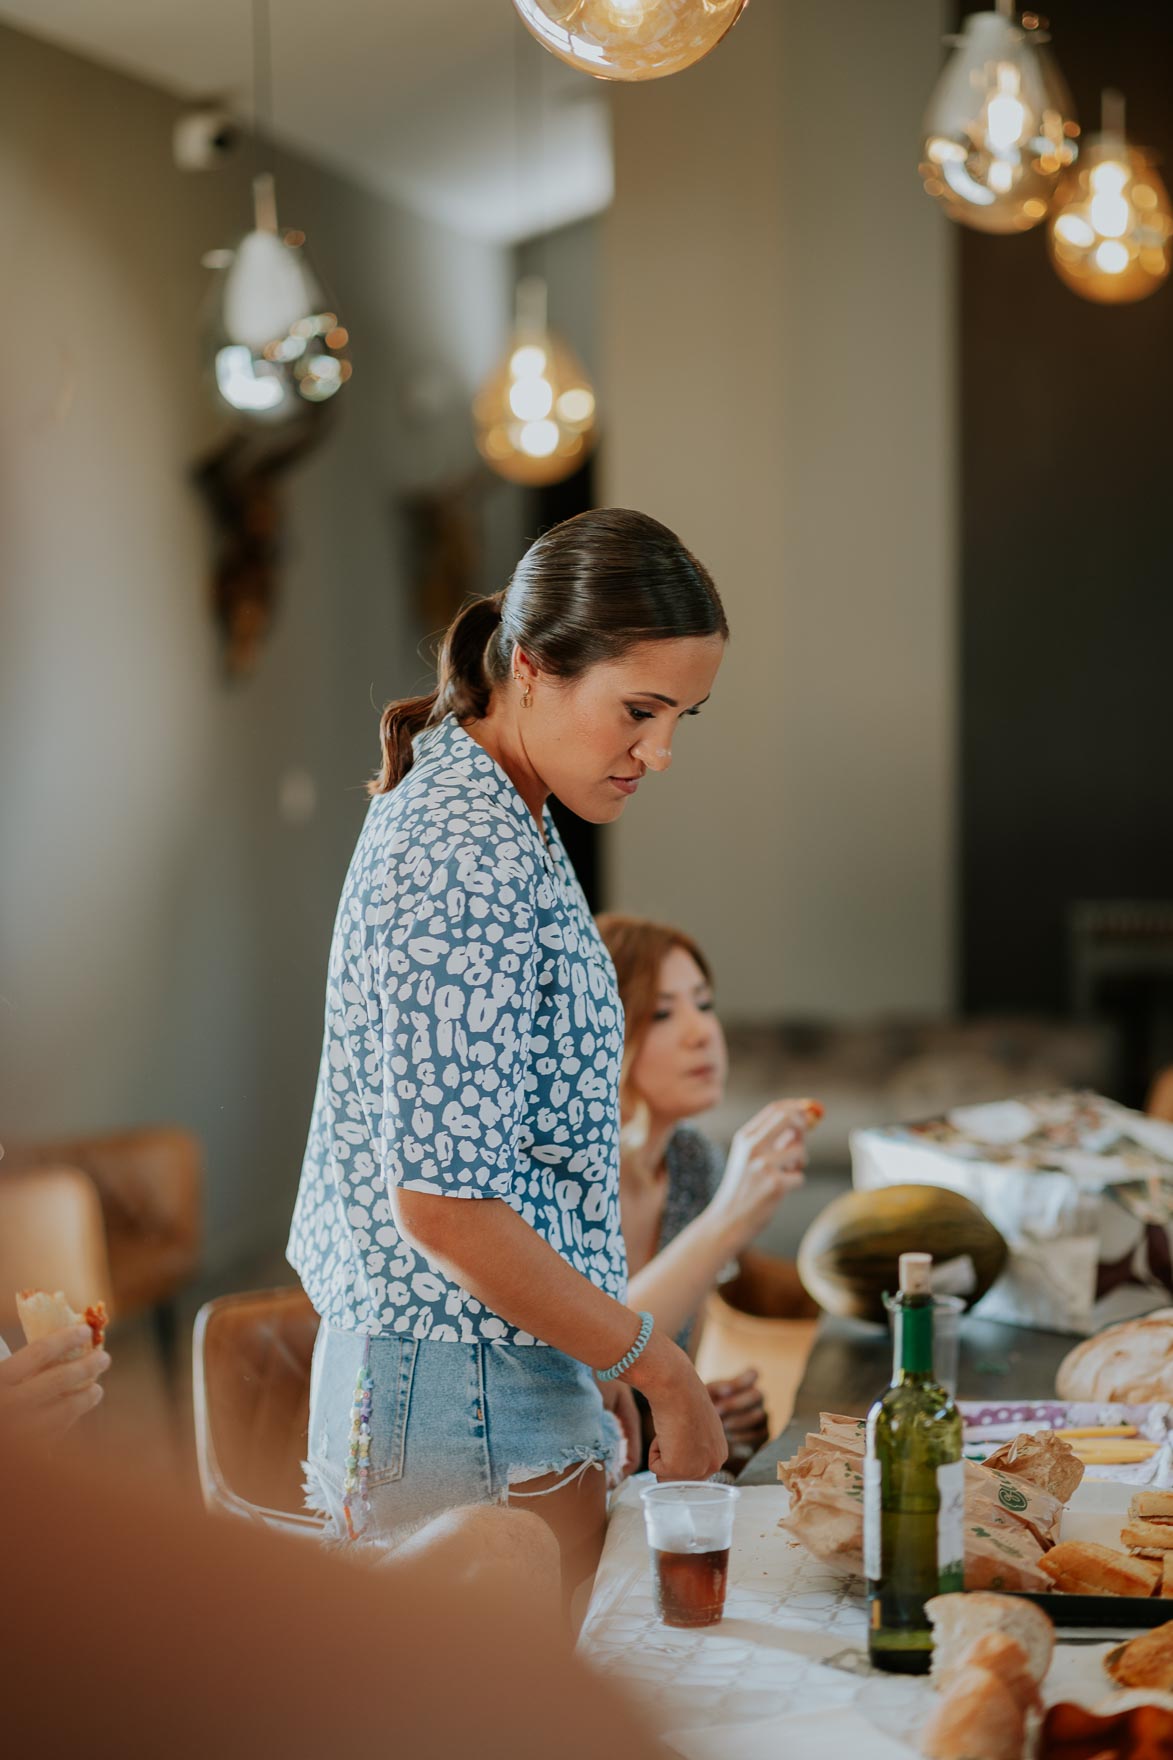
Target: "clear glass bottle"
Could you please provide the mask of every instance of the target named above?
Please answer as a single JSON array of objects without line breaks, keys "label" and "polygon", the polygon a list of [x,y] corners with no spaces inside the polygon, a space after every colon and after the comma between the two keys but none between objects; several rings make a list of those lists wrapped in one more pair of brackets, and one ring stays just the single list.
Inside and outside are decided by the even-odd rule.
[{"label": "clear glass bottle", "polygon": [[924,1604],[935,1595],[964,1588],[964,1478],[962,1417],[950,1396],[933,1379],[933,1303],[930,1254],[906,1253],[899,1260],[899,1294],[893,1303],[894,1369],[891,1385],[868,1416],[864,1519],[865,1565],[870,1602],[869,1655],[874,1665],[893,1672],[924,1673],[931,1667],[932,1635]]}]

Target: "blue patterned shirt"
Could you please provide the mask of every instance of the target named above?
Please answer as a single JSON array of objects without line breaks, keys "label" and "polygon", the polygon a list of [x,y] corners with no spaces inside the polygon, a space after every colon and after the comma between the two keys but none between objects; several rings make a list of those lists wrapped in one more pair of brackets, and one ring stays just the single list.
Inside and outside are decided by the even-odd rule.
[{"label": "blue patterned shirt", "polygon": [[496,1339],[526,1345],[539,1342],[490,1311],[413,1249],[395,1228],[388,1188],[506,1202],[570,1264],[607,1293],[623,1298],[627,1275],[619,1206],[619,1085],[624,1019],[613,968],[547,808],[545,840],[507,773],[450,717],[417,738],[414,768],[392,792],[373,797],[343,888],[329,957],[322,1061],[287,1253],[319,1315],[345,1330],[467,1342]]}]

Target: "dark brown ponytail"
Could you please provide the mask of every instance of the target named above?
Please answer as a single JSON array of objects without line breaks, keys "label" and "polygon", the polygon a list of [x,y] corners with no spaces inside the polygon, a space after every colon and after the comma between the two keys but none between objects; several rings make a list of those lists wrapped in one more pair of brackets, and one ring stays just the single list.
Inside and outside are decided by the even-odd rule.
[{"label": "dark brown ponytail", "polygon": [[549,530],[528,549],[517,566],[507,591],[469,604],[450,625],[440,652],[437,690],[430,695],[387,704],[380,727],[382,762],[379,775],[368,785],[371,795],[389,792],[412,768],[414,735],[451,714],[462,723],[487,715],[493,690],[505,679],[515,645],[546,673],[570,680],[597,663],[617,659],[638,642],[729,634],[720,598],[709,574],[668,528],[646,515],[623,509],[597,509],[577,516]]},{"label": "dark brown ponytail", "polygon": [[380,723],[381,773],[368,784],[368,793],[374,795],[391,791],[413,766],[413,738],[429,725],[435,725],[451,713],[461,722],[483,718],[488,711],[494,677],[499,662],[486,653],[501,629],[503,593],[472,601],[462,609],[446,631],[438,662],[438,686],[430,695],[390,702],[384,709]]}]

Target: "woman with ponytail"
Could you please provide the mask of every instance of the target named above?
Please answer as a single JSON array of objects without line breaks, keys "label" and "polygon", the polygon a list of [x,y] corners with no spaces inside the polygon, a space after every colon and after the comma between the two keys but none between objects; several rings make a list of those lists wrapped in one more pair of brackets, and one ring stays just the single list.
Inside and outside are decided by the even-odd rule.
[{"label": "woman with ponytail", "polygon": [[607,1473],[620,1467],[634,1386],[646,1396],[656,1423],[650,1466],[663,1478],[705,1478],[726,1455],[721,1424],[688,1358],[664,1329],[626,1304],[627,1273],[619,1206],[619,1084],[625,1036],[615,974],[547,808],[551,795],[594,824],[615,821],[648,773],[667,770],[678,725],[708,700],[729,631],[711,578],[671,532],[645,515],[614,509],[586,513],[547,532],[524,554],[505,593],[470,605],[446,632],[434,694],[388,705],[381,722],[382,762],[338,910],[329,964],[323,1056],[288,1253],[321,1319],[311,1384],[309,1486],[340,1534],[395,1544],[443,1510],[490,1501],[541,1513],[561,1541],[565,1594],[592,1575],[603,1537]]}]

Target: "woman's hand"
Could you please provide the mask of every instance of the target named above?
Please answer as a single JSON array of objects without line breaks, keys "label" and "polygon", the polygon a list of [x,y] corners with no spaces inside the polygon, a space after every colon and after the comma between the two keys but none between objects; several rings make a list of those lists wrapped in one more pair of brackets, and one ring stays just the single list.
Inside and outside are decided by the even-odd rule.
[{"label": "woman's hand", "polygon": [[728,1455],[733,1460],[744,1462],[769,1440],[769,1427],[757,1370],[752,1367],[734,1380],[708,1382],[708,1391],[724,1431]]},{"label": "woman's hand", "polygon": [[[92,1336],[88,1325],[60,1330],[21,1348],[0,1362],[0,1434],[10,1426],[39,1441],[54,1442],[101,1402],[103,1391],[98,1381],[112,1361],[104,1349],[92,1349]],[[81,1348],[82,1354],[71,1360],[64,1360]]]},{"label": "woman's hand", "polygon": [[710,1397],[686,1353],[658,1329],[625,1378],[639,1389],[650,1404],[655,1430],[647,1464],[659,1480],[706,1479],[719,1470],[728,1454],[723,1427]]},{"label": "woman's hand", "polygon": [[721,1183],[708,1210],[714,1221],[725,1229],[730,1253],[735,1255],[761,1231],[785,1196],[802,1184],[806,1159],[806,1136],[810,1115],[805,1101],[783,1100],[769,1104],[735,1134]]}]

